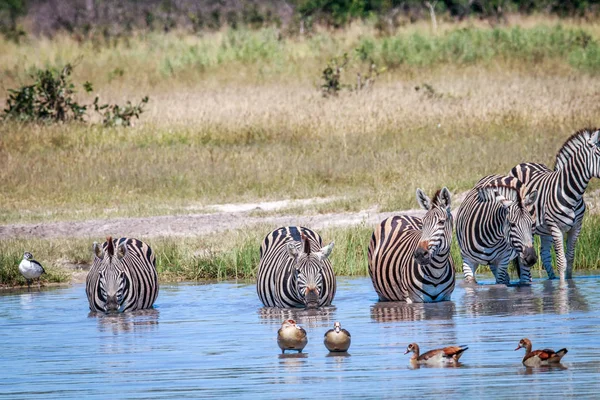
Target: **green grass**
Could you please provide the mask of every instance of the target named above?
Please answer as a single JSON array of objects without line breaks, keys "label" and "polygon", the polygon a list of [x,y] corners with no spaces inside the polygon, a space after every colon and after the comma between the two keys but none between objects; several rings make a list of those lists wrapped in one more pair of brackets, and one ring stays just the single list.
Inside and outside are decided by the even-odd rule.
[{"label": "green grass", "polygon": [[[250,230],[229,231],[222,234],[199,238],[155,238],[146,240],[155,252],[160,282],[239,279],[250,281],[255,279],[259,258],[259,249],[263,238],[270,231],[270,227],[260,226]],[[49,240],[33,239],[16,239],[0,241],[0,286],[16,286],[25,284],[25,280],[19,275],[17,268],[24,250],[34,251],[34,255],[44,266],[49,274],[43,276],[42,282],[65,282],[69,280],[70,273],[65,264],[90,264],[92,260],[91,245],[93,239],[53,239]],[[354,227],[325,229],[320,233],[326,243],[334,239],[336,244],[331,259],[336,276],[368,276],[367,253],[373,227],[359,225]],[[586,216],[577,249],[574,271],[591,271],[600,269],[600,215]],[[458,247],[455,239],[451,252],[458,273],[462,273],[462,266]],[[531,269],[541,277],[546,276],[542,266],[540,262]],[[490,272],[488,267],[479,267],[478,273]],[[511,266],[512,276],[516,276],[515,268]]]},{"label": "green grass", "polygon": [[[410,25],[389,36],[379,36],[371,25],[358,24],[338,32],[319,31],[310,37],[281,37],[275,29],[224,31],[200,35],[143,33],[112,44],[77,42],[67,36],[27,41],[22,45],[0,40],[0,90],[24,84],[31,69],[81,59],[72,76],[75,82],[92,81],[103,102],[119,103],[148,94],[152,100],[134,128],[106,128],[93,124],[31,125],[0,121],[0,223],[176,214],[213,203],[337,196],[345,200],[321,207],[319,212],[351,210],[379,205],[384,211],[413,207],[416,186],[431,191],[445,185],[455,192],[469,189],[483,174],[507,172],[516,164],[527,160],[552,164],[556,150],[573,131],[597,123],[600,107],[595,97],[600,87],[597,77],[600,30],[597,25],[532,19],[515,26],[489,28],[472,21],[463,25],[442,24],[438,35],[431,34],[427,24]],[[348,51],[356,61],[343,72],[344,83],[355,83],[357,70],[364,71],[369,59],[389,69],[377,79],[372,90],[323,99],[319,91],[321,73],[329,59]]]}]

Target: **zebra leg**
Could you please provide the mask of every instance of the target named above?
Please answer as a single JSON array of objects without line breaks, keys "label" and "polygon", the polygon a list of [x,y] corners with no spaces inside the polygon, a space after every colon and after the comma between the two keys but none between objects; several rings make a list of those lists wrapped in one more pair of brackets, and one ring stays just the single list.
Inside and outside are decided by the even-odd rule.
[{"label": "zebra leg", "polygon": [[[496,284],[503,284],[508,285],[510,284],[510,280],[508,272],[508,265],[503,263],[503,264],[495,266],[494,268],[496,271]],[[490,265],[490,269],[492,269],[492,265]]]},{"label": "zebra leg", "polygon": [[477,283],[474,275],[478,266],[478,263],[468,260],[463,257],[463,271],[465,283]]},{"label": "zebra leg", "polygon": [[572,276],[573,266],[575,254],[575,249],[579,234],[581,230],[582,224],[582,219],[580,219],[571,229],[567,234],[566,262],[566,278],[571,280]]},{"label": "zebra leg", "polygon": [[557,271],[560,279],[564,281],[565,277],[566,259],[564,250],[563,235],[562,231],[556,226],[551,226],[551,230],[555,253],[557,265]]},{"label": "zebra leg", "polygon": [[540,235],[541,245],[540,254],[542,259],[542,263],[548,275],[548,279],[556,279],[556,277],[553,270],[551,250],[553,237],[552,236]]},{"label": "zebra leg", "polygon": [[519,285],[530,285],[531,283],[531,268],[525,264],[521,262],[520,257],[518,257],[514,260],[516,261],[517,270],[519,278]]}]

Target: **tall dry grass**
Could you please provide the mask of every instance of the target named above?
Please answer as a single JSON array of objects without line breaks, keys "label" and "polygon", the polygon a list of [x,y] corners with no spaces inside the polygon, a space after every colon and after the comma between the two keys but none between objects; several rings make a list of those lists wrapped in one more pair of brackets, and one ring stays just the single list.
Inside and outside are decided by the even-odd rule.
[{"label": "tall dry grass", "polygon": [[[403,28],[392,37],[379,37],[370,26],[356,25],[342,32],[319,32],[310,38],[281,38],[273,28],[259,31],[225,31],[199,36],[149,34],[114,43],[76,43],[71,38],[41,39],[19,46],[0,41],[1,90],[26,81],[26,72],[32,68],[63,63],[81,57],[73,79],[93,82],[103,101],[118,102],[148,94],[152,100],[140,122],[132,129],[104,128],[91,124],[43,126],[0,122],[0,222],[159,214],[191,204],[321,196],[343,196],[358,207],[376,204],[387,210],[413,207],[416,186],[429,191],[444,185],[455,191],[466,190],[484,174],[504,172],[523,160],[552,164],[554,154],[566,137],[579,128],[597,124],[599,83],[593,68],[600,29],[595,24],[583,27],[570,23],[559,26],[555,20],[525,20],[514,26],[491,29],[475,24],[460,26],[443,25],[435,36],[424,23]],[[358,93],[343,92],[338,98],[323,98],[319,92],[320,74],[329,58],[363,46],[379,66],[390,65],[371,90]],[[350,84],[364,64],[358,59],[343,79]]]}]

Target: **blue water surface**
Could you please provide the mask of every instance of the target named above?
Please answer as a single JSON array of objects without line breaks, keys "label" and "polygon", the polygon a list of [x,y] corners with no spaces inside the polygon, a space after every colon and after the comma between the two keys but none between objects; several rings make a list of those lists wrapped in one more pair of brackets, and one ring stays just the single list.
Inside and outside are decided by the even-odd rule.
[{"label": "blue water surface", "polygon": [[[317,311],[293,311],[261,308],[253,283],[163,284],[154,310],[118,315],[89,315],[84,285],[75,285],[63,288],[22,290],[0,293],[0,397],[15,399],[50,398],[104,399],[109,398],[212,398],[216,397],[282,399],[309,398],[501,398],[600,397],[600,276],[580,276],[566,282],[537,280],[529,287],[509,287],[487,284],[471,287],[458,282],[451,302],[428,304],[379,303],[369,278],[338,278],[338,290],[333,307]],[[462,366],[455,368],[413,368],[404,352],[409,342],[418,342],[422,350],[451,345],[469,345],[469,350],[462,356]],[[525,350],[513,351],[522,337],[530,337],[535,348],[569,348],[561,369],[527,369],[520,364]],[[276,333],[283,319],[296,318],[308,331],[309,341],[304,354],[281,355],[276,342]],[[337,319],[352,333],[352,346],[346,356],[329,355],[323,344],[323,335]]]}]

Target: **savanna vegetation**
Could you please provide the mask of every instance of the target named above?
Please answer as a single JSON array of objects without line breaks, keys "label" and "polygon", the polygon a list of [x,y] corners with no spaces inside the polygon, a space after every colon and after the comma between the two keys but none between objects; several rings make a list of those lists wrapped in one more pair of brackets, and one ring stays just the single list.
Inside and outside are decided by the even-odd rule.
[{"label": "savanna vegetation", "polygon": [[[350,211],[376,206],[382,211],[415,208],[414,191],[419,186],[428,192],[445,185],[456,194],[469,189],[482,175],[507,171],[521,161],[537,161],[553,166],[555,152],[573,131],[596,124],[599,113],[600,27],[596,22],[543,16],[512,16],[498,24],[471,18],[460,21],[439,18],[435,32],[428,18],[384,32],[369,18],[347,23],[342,30],[315,25],[305,34],[288,34],[279,27],[222,27],[195,33],[174,28],[169,31],[141,30],[118,36],[93,36],[87,40],[61,29],[51,37],[26,35],[19,40],[0,39],[0,108],[7,109],[9,90],[30,84],[37,70],[59,69],[76,61],[71,77],[74,82],[93,82],[93,92],[78,90],[72,96],[82,104],[97,96],[106,104],[121,104],[149,96],[139,120],[132,120],[132,126],[105,126],[98,112],[69,123],[30,122],[6,117],[0,125],[0,223],[43,222],[53,220],[107,218],[117,216],[147,216],[186,211],[186,207],[226,202],[335,196],[344,200],[332,203],[328,211]],[[253,275],[264,230],[228,233],[232,239],[149,239],[159,253],[160,279],[245,278]],[[30,244],[36,247],[35,256],[58,268],[60,259],[89,261],[89,238],[75,238],[69,241],[12,239],[0,241],[4,269]],[[341,274],[366,274],[365,254],[371,227],[324,231],[324,238],[336,238],[335,264]],[[593,244],[596,219],[592,216],[586,222],[588,239],[580,241],[579,268],[596,268],[597,258]],[[594,182],[588,191],[593,192],[599,186]]]}]

